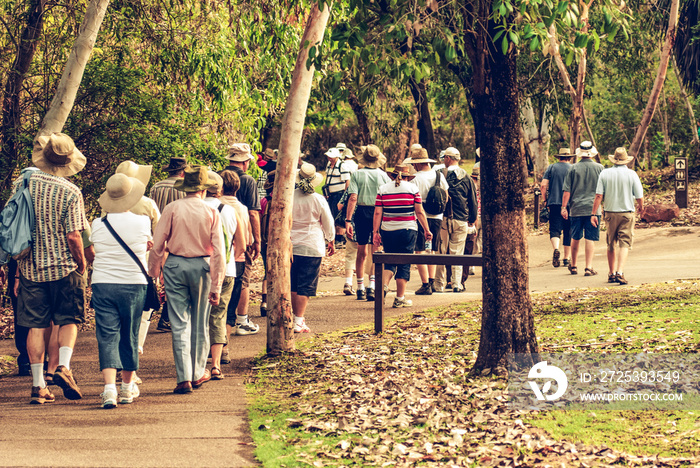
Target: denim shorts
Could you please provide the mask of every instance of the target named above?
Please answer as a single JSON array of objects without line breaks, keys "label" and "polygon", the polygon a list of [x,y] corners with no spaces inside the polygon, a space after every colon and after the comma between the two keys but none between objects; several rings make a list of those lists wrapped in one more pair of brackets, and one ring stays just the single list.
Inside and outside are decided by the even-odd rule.
[{"label": "denim shorts", "polygon": [[313,257],[294,255],[290,273],[291,281],[291,291],[298,295],[310,297],[315,296],[321,269],[322,257]]},{"label": "denim shorts", "polygon": [[[404,229],[393,231],[381,231],[382,244],[383,244],[385,253],[413,253],[417,237],[417,230]],[[401,265],[385,264],[384,269],[391,271],[395,274],[396,279],[410,280],[410,272],[411,264]]]},{"label": "denim shorts", "polygon": [[574,240],[579,240],[584,237],[586,240],[595,241],[599,241],[600,225],[600,216],[597,216],[598,220],[598,227],[593,226],[591,222],[591,216],[579,216],[575,217],[570,217],[571,223],[571,238]]},{"label": "denim shorts", "polygon": [[549,205],[549,230],[550,238],[559,238],[563,232],[563,246],[571,246],[571,219],[564,219],[561,214],[561,205]]}]

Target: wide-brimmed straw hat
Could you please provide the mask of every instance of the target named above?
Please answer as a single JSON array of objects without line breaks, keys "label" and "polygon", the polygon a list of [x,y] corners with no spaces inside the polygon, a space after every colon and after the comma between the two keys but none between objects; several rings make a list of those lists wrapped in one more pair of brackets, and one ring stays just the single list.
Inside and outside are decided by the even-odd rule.
[{"label": "wide-brimmed straw hat", "polygon": [[557,158],[570,158],[576,155],[570,150],[571,149],[567,147],[565,148],[559,148],[559,150],[557,154],[556,155]]},{"label": "wide-brimmed straw hat", "polygon": [[75,146],[74,142],[69,136],[62,133],[53,133],[48,136],[41,136],[36,139],[32,156],[33,165],[42,171],[49,174],[61,177],[66,177],[71,176],[81,171],[84,167],[86,163],[86,158]]},{"label": "wide-brimmed straw hat", "polygon": [[627,150],[623,147],[618,147],[613,155],[608,156],[609,160],[615,165],[625,165],[632,161],[634,158],[628,155]]},{"label": "wide-brimmed straw hat", "polygon": [[235,162],[244,162],[253,159],[250,145],[243,143],[236,143],[228,146],[229,154],[227,157],[230,161]]},{"label": "wide-brimmed straw hat", "polygon": [[137,204],[144,195],[146,186],[141,181],[134,177],[130,177],[123,173],[116,173],[107,180],[105,192],[99,197],[98,201],[103,210],[108,213],[117,213],[126,212]]},{"label": "wide-brimmed straw hat", "polygon": [[444,152],[445,157],[448,157],[454,160],[460,160],[461,158],[460,152],[454,147],[449,147],[445,149],[445,154]]},{"label": "wide-brimmed straw hat", "polygon": [[384,166],[386,163],[386,158],[381,152],[379,148],[375,145],[369,144],[358,159],[358,163],[368,168],[378,168]]},{"label": "wide-brimmed straw hat", "polygon": [[402,163],[395,166],[392,171],[387,173],[392,180],[395,180],[398,175],[401,175],[402,179],[409,181],[415,177],[416,172],[414,167],[410,164],[406,164]]},{"label": "wide-brimmed straw hat", "polygon": [[203,166],[188,166],[184,171],[184,179],[176,181],[173,187],[177,190],[189,193],[205,190],[217,184],[217,181],[209,177],[207,167]]},{"label": "wide-brimmed straw hat", "polygon": [[316,172],[316,169],[314,165],[309,163],[302,163],[302,164],[297,173],[296,179],[296,183],[300,183],[303,180],[307,180],[312,187],[316,187],[320,185],[323,181],[323,177],[320,173]]},{"label": "wide-brimmed straw hat", "polygon": [[162,170],[169,173],[175,172],[179,172],[185,169],[187,162],[185,157],[171,157],[168,166],[164,167]]},{"label": "wide-brimmed straw hat", "polygon": [[427,150],[419,145],[416,148],[416,145],[412,145],[409,151],[409,156],[402,162],[405,164],[433,163],[437,160],[430,159],[428,156]]},{"label": "wide-brimmed straw hat", "polygon": [[150,179],[152,170],[152,165],[140,165],[132,161],[124,161],[117,166],[115,173],[121,173],[134,178],[138,179],[142,184],[147,185]]}]

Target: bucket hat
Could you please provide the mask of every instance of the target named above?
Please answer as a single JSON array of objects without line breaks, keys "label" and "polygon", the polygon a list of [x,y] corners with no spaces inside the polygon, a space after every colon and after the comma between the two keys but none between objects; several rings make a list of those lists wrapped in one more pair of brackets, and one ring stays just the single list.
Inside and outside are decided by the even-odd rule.
[{"label": "bucket hat", "polygon": [[358,163],[368,168],[378,168],[384,166],[386,163],[386,158],[381,152],[379,148],[375,145],[368,145],[362,154],[358,159]]},{"label": "bucket hat", "polygon": [[197,192],[208,189],[210,187],[216,185],[217,181],[209,177],[208,170],[205,166],[198,166],[188,166],[185,170],[183,179],[177,181],[173,186],[176,190],[184,191],[188,193]]},{"label": "bucket hat", "polygon": [[575,154],[571,152],[570,148],[566,147],[568,148],[559,148],[559,150],[557,154],[556,155],[557,158],[569,158],[575,156]]},{"label": "bucket hat", "polygon": [[164,167],[162,170],[169,173],[183,171],[187,165],[186,157],[171,157],[168,166]]},{"label": "bucket hat", "polygon": [[152,165],[140,165],[132,161],[124,161],[117,166],[115,173],[121,173],[134,178],[138,179],[142,184],[147,185],[150,179],[152,171]]},{"label": "bucket hat", "polygon": [[315,188],[321,184],[323,180],[323,177],[320,173],[316,172],[316,169],[314,165],[309,163],[303,163],[299,169],[296,178],[295,182],[300,183],[304,181],[308,181],[309,185]]},{"label": "bucket hat", "polygon": [[250,145],[243,143],[235,143],[228,147],[229,152],[229,156],[227,156],[227,159],[233,162],[244,162],[253,159]]},{"label": "bucket hat", "polygon": [[580,146],[576,151],[576,155],[582,158],[590,158],[595,157],[598,153],[597,149],[593,146],[592,142],[588,141],[583,141]]},{"label": "bucket hat", "polygon": [[32,159],[33,165],[42,171],[49,174],[61,177],[66,177],[71,176],[81,171],[84,167],[86,163],[86,158],[75,146],[74,142],[69,136],[62,133],[53,133],[48,136],[41,136],[36,139]]},{"label": "bucket hat", "polygon": [[145,186],[141,181],[134,177],[130,177],[123,173],[116,173],[107,180],[105,192],[99,197],[98,201],[103,210],[108,213],[117,213],[126,212],[137,204],[141,199],[145,192]]},{"label": "bucket hat", "polygon": [[623,147],[618,147],[615,151],[614,155],[609,155],[608,157],[611,162],[615,165],[626,165],[635,158],[628,155],[627,150]]},{"label": "bucket hat", "polygon": [[209,179],[215,181],[215,185],[207,188],[207,192],[215,194],[219,191],[223,189],[223,178],[218,174],[212,170],[208,170],[207,174],[208,174]]}]

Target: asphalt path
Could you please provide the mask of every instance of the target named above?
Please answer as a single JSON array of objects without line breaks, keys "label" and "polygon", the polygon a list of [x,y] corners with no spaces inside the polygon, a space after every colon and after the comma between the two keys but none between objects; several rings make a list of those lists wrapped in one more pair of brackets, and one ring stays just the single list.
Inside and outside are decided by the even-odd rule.
[{"label": "asphalt path", "polygon": [[[225,466],[244,467],[257,465],[247,415],[247,403],[251,396],[246,394],[245,381],[252,358],[264,351],[266,344],[266,322],[259,316],[257,306],[251,306],[252,318],[262,327],[258,335],[231,338],[232,363],[224,367],[225,380],[208,383],[188,396],[171,393],[176,383],[169,333],[156,332],[152,323],[138,372],[144,382],[140,387],[141,395],[132,405],[121,405],[113,410],[102,410],[99,396],[103,387],[97,359],[97,347],[94,332],[80,333],[71,364],[84,395],[83,400],[71,401],[64,399],[59,388],[52,387],[56,397],[56,403],[41,405],[28,405],[32,377],[8,376],[0,379],[0,466]],[[625,274],[631,286],[700,277],[697,258],[700,251],[700,228],[660,228],[637,230],[634,248],[630,254]],[[528,237],[530,285],[532,292],[560,291],[581,288],[621,288],[607,283],[606,246],[602,240],[596,246],[594,266],[600,275],[589,277],[583,276],[583,252],[580,253],[579,274],[574,276],[562,267],[556,269],[551,266],[551,248],[547,235],[537,234]],[[324,296],[311,299],[307,313],[307,322],[314,334],[343,329],[373,322],[373,304],[342,295],[343,278],[322,278],[318,285]],[[394,291],[387,298],[386,317],[481,298],[481,275],[478,267],[477,274],[467,281],[465,292],[415,296],[409,294],[415,305],[410,309],[391,309]],[[2,340],[0,344],[0,354],[16,355],[13,340]],[[420,286],[415,270],[408,289],[411,293]]]}]

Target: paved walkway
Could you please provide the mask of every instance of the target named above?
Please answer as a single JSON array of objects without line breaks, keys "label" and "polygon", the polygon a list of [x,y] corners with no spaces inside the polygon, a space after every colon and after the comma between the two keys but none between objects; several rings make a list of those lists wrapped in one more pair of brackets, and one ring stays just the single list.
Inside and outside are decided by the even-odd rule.
[{"label": "paved walkway", "polygon": [[[234,361],[224,369],[226,380],[208,383],[190,395],[176,395],[171,392],[176,383],[172,359],[170,334],[154,332],[149,335],[139,374],[143,378],[142,395],[133,405],[121,405],[115,410],[106,411],[99,408],[99,395],[102,390],[94,332],[80,334],[75,351],[72,366],[85,396],[79,401],[65,400],[57,388],[55,403],[41,406],[28,405],[31,378],[13,375],[0,379],[0,466],[257,466],[247,416],[245,374],[251,359],[265,350],[266,334],[264,320],[253,314],[254,321],[262,325],[259,335],[232,338],[231,349],[236,351]],[[626,276],[632,285],[700,277],[697,260],[700,249],[700,228],[638,229],[635,247],[629,258]],[[529,237],[530,265],[530,283],[532,291],[550,291],[589,287],[607,287],[605,247],[603,241],[597,244],[594,267],[601,273],[595,277],[584,277],[582,273],[572,277],[565,268],[551,268],[551,248],[546,234]],[[340,295],[312,298],[307,315],[307,322],[316,334],[373,321],[373,305]],[[470,278],[465,293],[413,297],[413,311],[460,301],[481,299],[481,279],[477,268],[477,275]],[[340,291],[343,280],[339,278],[323,278],[318,286],[320,291]],[[15,354],[12,340],[0,341],[0,354]],[[415,274],[408,291],[414,291],[419,285]],[[387,317],[406,311],[387,308]]]}]

